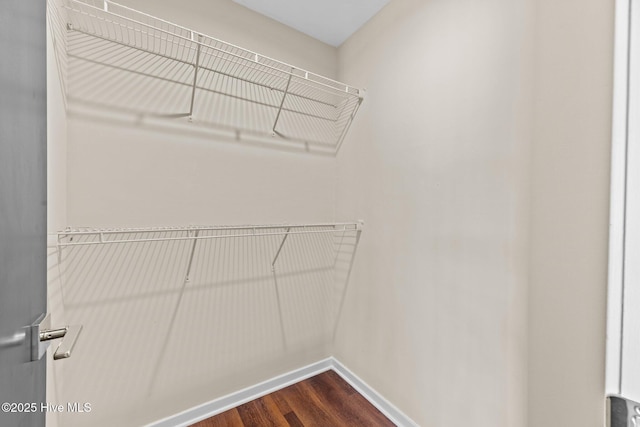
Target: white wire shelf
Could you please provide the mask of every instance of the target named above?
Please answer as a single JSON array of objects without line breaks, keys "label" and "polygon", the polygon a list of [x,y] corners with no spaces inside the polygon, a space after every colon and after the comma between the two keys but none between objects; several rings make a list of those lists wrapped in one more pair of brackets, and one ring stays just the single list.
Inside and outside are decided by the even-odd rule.
[{"label": "white wire shelf", "polygon": [[329,147],[338,150],[363,99],[363,91],[356,88],[256,53],[107,0],[62,0],[62,10],[67,31],[66,47],[69,58],[70,88],[71,97],[79,97],[94,103],[172,117],[187,117],[191,120],[248,133],[277,136],[284,139]]},{"label": "white wire shelf", "polygon": [[[270,318],[272,327],[279,326],[283,349],[295,346],[308,336],[305,325],[315,331],[316,339],[334,339],[344,306],[345,297],[363,226],[363,221],[304,224],[119,228],[68,228],[50,236],[56,237],[58,264],[63,267],[67,299],[74,305],[141,300],[174,294],[173,315],[183,307],[206,315],[221,295],[214,289],[237,285],[235,294],[245,296],[250,304],[269,304],[274,311],[266,310],[265,322]],[[200,297],[212,295],[206,306],[189,303],[188,295]],[[300,298],[309,303],[302,312],[289,311],[292,302],[298,307]],[[173,334],[173,323],[166,332],[167,338]]]},{"label": "white wire shelf", "polygon": [[305,224],[248,225],[236,226],[196,226],[174,227],[126,228],[68,228],[57,233],[57,247],[128,243],[195,240],[202,240],[247,237],[274,236],[279,235],[283,236],[301,234],[334,233],[341,233],[362,231],[363,221],[356,222]]}]

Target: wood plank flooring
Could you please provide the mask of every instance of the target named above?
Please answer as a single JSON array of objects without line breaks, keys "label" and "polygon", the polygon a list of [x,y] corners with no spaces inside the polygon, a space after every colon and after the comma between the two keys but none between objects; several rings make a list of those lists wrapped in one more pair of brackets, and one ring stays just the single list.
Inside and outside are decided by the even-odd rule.
[{"label": "wood plank flooring", "polygon": [[395,425],[390,421],[336,373],[331,370],[323,373],[237,407],[195,424],[191,427],[316,427],[348,426],[353,427],[390,427]]}]

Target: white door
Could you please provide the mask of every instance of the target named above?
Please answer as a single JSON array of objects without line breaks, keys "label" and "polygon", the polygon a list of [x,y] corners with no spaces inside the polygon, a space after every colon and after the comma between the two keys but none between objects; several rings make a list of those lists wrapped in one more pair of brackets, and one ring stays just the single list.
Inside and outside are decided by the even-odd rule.
[{"label": "white door", "polygon": [[640,405],[634,402],[640,402],[640,0],[616,0],[616,33],[613,117],[613,127],[609,272],[606,391],[608,395],[619,397],[610,399],[610,426],[616,427],[640,425]]}]

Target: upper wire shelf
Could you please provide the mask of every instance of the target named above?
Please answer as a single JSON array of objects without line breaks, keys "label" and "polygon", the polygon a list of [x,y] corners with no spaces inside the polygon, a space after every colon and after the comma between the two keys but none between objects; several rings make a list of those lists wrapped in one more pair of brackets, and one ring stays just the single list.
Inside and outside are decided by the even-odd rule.
[{"label": "upper wire shelf", "polygon": [[[187,117],[191,120],[253,134],[278,136],[284,139],[317,145],[337,151],[363,99],[362,90],[276,60],[107,0],[61,0],[67,32],[66,48],[70,59],[81,64],[70,71],[70,92],[84,91],[85,98],[94,102],[114,105],[114,98],[121,98],[115,105],[124,108],[151,109],[153,114],[171,117]],[[152,86],[144,90],[139,87],[144,84],[141,79]],[[99,65],[109,71],[91,69]]]}]

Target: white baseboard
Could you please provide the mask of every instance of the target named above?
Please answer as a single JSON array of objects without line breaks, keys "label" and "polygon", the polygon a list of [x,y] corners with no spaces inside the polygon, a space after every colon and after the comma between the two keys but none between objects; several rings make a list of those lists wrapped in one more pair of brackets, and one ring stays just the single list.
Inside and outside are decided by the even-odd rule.
[{"label": "white baseboard", "polygon": [[333,358],[328,358],[289,372],[241,390],[195,407],[152,423],[147,427],[185,427],[243,404],[296,383],[300,381],[331,369],[333,365]]},{"label": "white baseboard", "polygon": [[420,427],[414,421],[392,404],[376,391],[336,359],[332,357],[332,369],[381,412],[391,421],[399,427]]},{"label": "white baseboard", "polygon": [[265,381],[195,407],[152,423],[147,427],[185,427],[223,412],[316,375],[329,370],[333,370],[339,375],[396,425],[402,427],[418,427],[417,424],[334,358],[330,357]]}]

